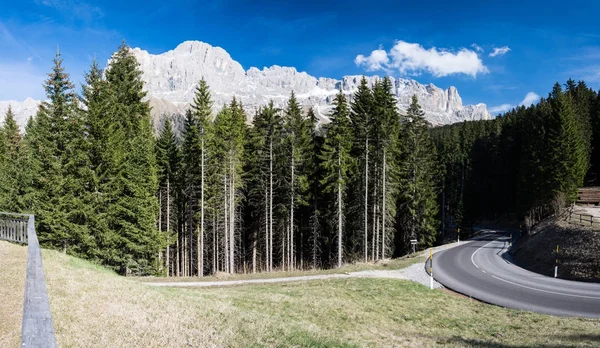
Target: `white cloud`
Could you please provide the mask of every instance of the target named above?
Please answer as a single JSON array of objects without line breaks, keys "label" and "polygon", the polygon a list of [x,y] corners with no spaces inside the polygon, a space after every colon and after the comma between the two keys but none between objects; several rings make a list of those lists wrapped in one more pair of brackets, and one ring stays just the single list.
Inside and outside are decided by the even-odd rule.
[{"label": "white cloud", "polygon": [[494,48],[494,50],[488,55],[491,57],[500,56],[505,54],[511,50],[508,46],[502,46],[504,47]]},{"label": "white cloud", "polygon": [[364,65],[368,71],[394,69],[398,70],[402,74],[413,75],[417,75],[424,71],[428,72],[436,77],[441,77],[456,74],[465,74],[474,77],[479,73],[488,73],[489,71],[483,64],[477,53],[475,51],[464,48],[455,53],[453,53],[445,49],[438,49],[434,47],[427,49],[417,43],[409,43],[401,40],[396,42],[393,48],[388,52],[382,49],[372,51],[369,56],[359,55],[355,58],[355,63],[359,66]]},{"label": "white cloud", "polygon": [[364,65],[367,71],[374,71],[384,69],[389,63],[389,59],[386,51],[380,48],[380,49],[372,51],[368,58],[363,55],[358,55],[355,59],[355,63],[357,66]]},{"label": "white cloud", "polygon": [[[528,107],[535,103],[539,101],[541,97],[534,92],[528,92],[524,98],[518,105],[519,106],[523,106]],[[509,104],[502,104],[500,105],[491,107],[487,110],[492,114],[502,114],[516,107],[517,105]]]},{"label": "white cloud", "polygon": [[473,47],[477,52],[481,53],[485,50],[484,49],[478,45],[474,43],[470,46]]},{"label": "white cloud", "polygon": [[534,92],[529,92],[525,97],[521,103],[518,105],[529,107],[530,105],[535,103],[541,99],[541,97],[537,94]]},{"label": "white cloud", "polygon": [[510,109],[514,108],[514,105],[510,104],[502,104],[497,106],[491,107],[488,110],[488,111],[493,114],[503,113],[510,110]]}]

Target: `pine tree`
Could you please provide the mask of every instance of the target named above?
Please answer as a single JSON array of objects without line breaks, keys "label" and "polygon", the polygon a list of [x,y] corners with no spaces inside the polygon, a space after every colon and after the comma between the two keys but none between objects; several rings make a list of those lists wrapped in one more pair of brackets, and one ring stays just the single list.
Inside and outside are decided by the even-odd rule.
[{"label": "pine tree", "polygon": [[232,273],[236,272],[236,238],[240,227],[235,225],[239,218],[238,210],[241,199],[240,190],[243,186],[241,172],[243,164],[244,152],[244,140],[247,132],[245,123],[246,117],[242,105],[237,102],[235,97],[229,106],[223,108],[223,110],[217,114],[214,124],[214,143],[215,157],[219,164],[219,171],[223,183],[222,190],[223,217],[224,223],[223,233],[225,241],[224,247],[225,253],[225,269],[228,273]]},{"label": "pine tree", "polygon": [[548,119],[548,149],[548,161],[546,165],[553,178],[551,182],[553,192],[565,194],[569,202],[573,201],[576,197],[577,189],[582,186],[584,177],[588,167],[586,146],[585,140],[581,135],[580,127],[578,125],[571,98],[562,92],[560,85],[556,84],[551,94],[551,106],[552,110]]},{"label": "pine tree", "polygon": [[289,216],[289,233],[288,254],[283,267],[287,263],[290,269],[296,268],[297,250],[302,250],[302,243],[298,246],[295,245],[297,238],[295,232],[302,229],[297,227],[296,220],[302,222],[306,220],[306,207],[308,204],[309,190],[308,179],[308,162],[310,159],[312,148],[312,140],[310,134],[310,126],[307,119],[304,118],[297,100],[292,91],[284,116],[284,143],[288,153],[286,157],[289,161],[287,165],[289,182],[287,180],[289,202],[288,206]]},{"label": "pine tree", "polygon": [[371,152],[371,147],[370,142],[372,135],[372,123],[374,102],[372,92],[368,85],[367,79],[363,76],[353,99],[350,117],[354,134],[355,141],[352,148],[352,155],[360,161],[353,179],[353,188],[358,189],[350,195],[360,204],[354,204],[358,208],[354,216],[359,217],[360,221],[353,224],[363,230],[363,254],[364,262],[368,261],[368,239],[369,183],[369,173],[370,169],[369,156]]},{"label": "pine tree", "polygon": [[429,135],[428,124],[415,96],[413,96],[411,104],[407,111],[399,139],[401,152],[400,161],[400,187],[401,193],[399,211],[399,221],[404,233],[398,248],[407,248],[409,238],[419,239],[419,244],[423,246],[431,246],[436,239],[438,232],[436,179],[437,175],[436,154],[435,149]]},{"label": "pine tree", "polygon": [[63,68],[61,54],[57,52],[54,62],[54,66],[45,85],[48,101],[41,104],[35,119],[27,129],[26,143],[29,151],[29,164],[33,171],[33,181],[29,196],[33,210],[38,217],[38,235],[41,243],[80,256],[87,256],[95,247],[95,242],[88,232],[87,219],[90,213],[88,193],[91,175],[89,171],[89,161],[84,133],[83,117],[77,101],[73,86]]},{"label": "pine tree", "polygon": [[203,276],[204,270],[204,247],[205,225],[205,196],[206,160],[206,143],[210,142],[212,114],[212,102],[208,85],[202,78],[197,88],[192,108],[198,125],[200,140],[200,218],[200,224],[197,238],[198,252],[198,263],[197,265],[199,276]]},{"label": "pine tree", "polygon": [[321,216],[321,207],[323,203],[322,187],[320,182],[322,165],[321,164],[320,155],[324,141],[323,137],[320,133],[319,122],[312,108],[308,110],[307,119],[310,125],[310,132],[312,147],[311,158],[308,164],[309,168],[308,170],[311,179],[309,184],[310,188],[310,217],[308,222],[309,234],[308,238],[310,263],[313,269],[318,269],[321,265],[321,258],[322,228],[320,216]]},{"label": "pine tree", "polygon": [[388,255],[389,241],[395,225],[396,205],[398,194],[398,177],[397,158],[400,156],[398,138],[400,123],[400,117],[396,105],[396,100],[393,94],[391,81],[387,77],[373,90],[374,105],[373,112],[376,119],[375,125],[379,127],[374,149],[376,174],[374,178],[378,181],[374,182],[375,190],[380,196],[375,195],[374,203],[379,213],[378,220],[376,224],[376,231],[375,243],[376,259],[383,259]]},{"label": "pine tree", "polygon": [[138,63],[127,45],[123,43],[112,57],[109,67],[105,71],[107,86],[107,100],[109,107],[109,135],[105,152],[106,166],[99,179],[102,186],[101,190],[109,199],[107,206],[107,224],[109,229],[114,231],[115,243],[111,246],[113,250],[109,264],[122,273],[136,273],[143,274],[154,273],[160,266],[157,261],[159,253],[165,245],[165,236],[160,235],[155,225],[158,215],[158,204],[155,194],[158,188],[153,131],[150,115],[150,108],[148,102],[142,100],[145,96]]},{"label": "pine tree", "polygon": [[3,211],[12,211],[19,212],[25,209],[23,198],[25,184],[23,175],[27,168],[24,164],[25,157],[23,151],[22,137],[10,104],[4,119],[4,123],[0,128],[0,166],[3,170],[0,170],[0,209]]},{"label": "pine tree", "polygon": [[330,116],[331,123],[328,127],[327,136],[321,152],[322,167],[324,172],[324,176],[321,182],[324,186],[324,192],[328,193],[335,192],[336,196],[334,205],[336,209],[335,217],[332,221],[331,225],[337,227],[337,266],[341,267],[343,262],[344,212],[344,193],[348,180],[348,175],[353,163],[350,153],[353,141],[348,105],[346,99],[341,90],[334,100],[334,108]]},{"label": "pine tree", "polygon": [[166,118],[162,129],[156,143],[156,154],[158,170],[159,186],[159,203],[160,207],[159,228],[162,232],[163,226],[165,226],[167,248],[165,254],[166,275],[171,276],[171,251],[170,247],[173,242],[173,238],[171,234],[175,212],[173,202],[173,186],[179,174],[181,163],[181,156],[177,141],[174,133],[171,120]]}]

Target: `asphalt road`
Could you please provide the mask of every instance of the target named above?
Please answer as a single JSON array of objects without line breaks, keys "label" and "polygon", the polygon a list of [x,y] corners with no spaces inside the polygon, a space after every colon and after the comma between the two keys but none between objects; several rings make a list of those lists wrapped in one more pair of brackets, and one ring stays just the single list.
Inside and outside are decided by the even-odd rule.
[{"label": "asphalt road", "polygon": [[433,257],[433,278],[450,289],[485,302],[505,307],[563,316],[591,317],[600,318],[600,284],[562,280],[533,273],[515,265],[508,254],[504,255],[509,245],[509,238],[504,232],[486,231],[474,240],[466,242],[462,245],[436,253]]}]

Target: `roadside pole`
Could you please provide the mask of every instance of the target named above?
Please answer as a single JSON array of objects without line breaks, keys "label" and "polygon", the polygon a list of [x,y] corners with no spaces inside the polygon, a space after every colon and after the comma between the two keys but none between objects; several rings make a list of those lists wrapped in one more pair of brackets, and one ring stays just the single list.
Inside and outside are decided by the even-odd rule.
[{"label": "roadside pole", "polygon": [[554,278],[557,278],[558,270],[558,259],[559,247],[557,244],[556,251],[556,258],[555,269]]},{"label": "roadside pole", "polygon": [[460,228],[458,228],[457,231],[458,244],[460,244]]},{"label": "roadside pole", "polygon": [[433,290],[433,273],[432,269],[433,261],[433,256],[432,249],[430,249],[430,289]]}]

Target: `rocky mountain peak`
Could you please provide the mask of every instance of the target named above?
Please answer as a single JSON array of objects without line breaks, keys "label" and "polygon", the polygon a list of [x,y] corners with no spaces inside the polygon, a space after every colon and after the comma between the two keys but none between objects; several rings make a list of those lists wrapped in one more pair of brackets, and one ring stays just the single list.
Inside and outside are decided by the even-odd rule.
[{"label": "rocky mountain peak", "polygon": [[[344,93],[351,97],[358,87],[362,76],[358,75],[344,76],[341,80],[325,77],[314,77],[293,67],[284,67],[275,65],[261,69],[253,67],[246,70],[221,47],[215,47],[201,41],[185,41],[172,50],[159,54],[152,54],[140,48],[133,48],[132,52],[138,60],[156,124],[163,114],[183,114],[193,99],[195,89],[200,79],[204,78],[210,86],[215,110],[230,102],[234,96],[243,102],[250,119],[257,109],[272,100],[278,106],[284,106],[293,90],[304,108],[314,107],[317,115],[323,122],[327,122],[331,102],[341,87]],[[412,79],[390,78],[400,111],[406,110],[410,104],[413,94],[417,96],[428,120],[434,125],[448,124],[465,120],[489,119],[490,117],[485,104],[463,106],[461,98],[456,88],[452,86],[444,90],[431,83],[424,85]],[[23,127],[28,117],[35,114],[39,102],[29,98],[23,102],[0,102],[0,121],[4,115],[10,103],[20,123]],[[371,87],[381,77],[369,76],[367,80]]]}]

